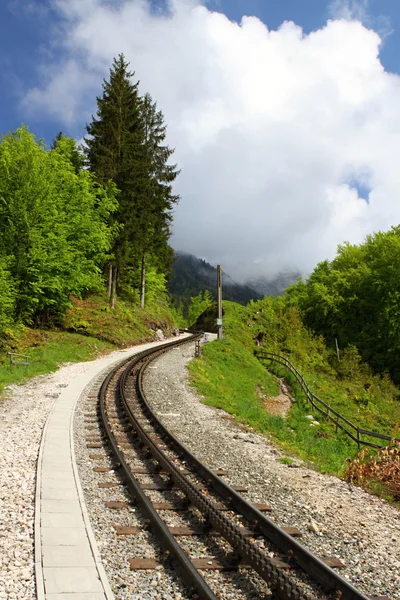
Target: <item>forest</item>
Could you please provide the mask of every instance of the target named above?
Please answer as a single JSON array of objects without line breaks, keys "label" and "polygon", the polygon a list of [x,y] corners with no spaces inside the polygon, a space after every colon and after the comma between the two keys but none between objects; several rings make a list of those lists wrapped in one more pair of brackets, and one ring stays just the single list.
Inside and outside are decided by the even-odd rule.
[{"label": "forest", "polygon": [[0,141],[0,334],[17,321],[34,327],[56,323],[69,307],[72,295],[80,299],[91,292],[108,291],[111,310],[115,305],[117,293],[122,293],[144,308],[146,293],[165,291],[165,283],[172,264],[173,252],[168,243],[172,218],[172,209],[179,199],[171,189],[179,170],[169,160],[174,151],[165,144],[166,128],[163,115],[149,94],[141,96],[123,55],[113,61],[108,81],[103,82],[102,93],[97,99],[97,112],[88,125],[84,148],[77,147],[76,141],[59,132],[50,149],[23,125],[16,131],[3,135]]},{"label": "forest", "polygon": [[[172,189],[180,169],[170,161],[174,151],[166,143],[167,129],[163,114],[149,94],[142,95],[122,53],[114,61],[97,101],[97,113],[86,127],[87,136],[83,147],[78,147],[75,140],[59,133],[49,148],[23,125],[16,131],[3,135],[0,141],[0,337],[16,323],[39,327],[57,324],[71,304],[71,298],[84,298],[91,293],[108,292],[110,310],[114,310],[118,296],[129,299],[134,305],[144,308],[146,300],[160,294],[166,297],[168,279],[176,317],[181,325],[191,325],[202,311],[213,302],[215,269],[203,260],[180,253],[173,270],[174,253],[169,243],[174,208],[180,199]],[[322,261],[305,281],[301,279],[286,290],[282,306],[287,310],[295,307],[306,328],[318,336],[323,336],[326,346],[339,354],[355,347],[362,359],[377,373],[389,373],[396,383],[400,382],[400,225],[388,231],[372,234],[360,245],[345,243],[339,247],[335,259]],[[248,286],[238,286],[228,280],[224,297],[243,304],[261,297]]]},{"label": "forest", "polygon": [[357,245],[346,243],[339,246],[336,257],[331,261],[324,261],[319,264],[306,281],[300,280],[286,291],[287,305],[298,306],[304,324],[315,333],[323,336],[328,346],[334,348],[337,342],[339,352],[350,346],[356,347],[363,360],[379,373],[389,372],[395,382],[400,383],[400,227],[396,226],[385,232],[379,232],[368,236],[363,244]]}]

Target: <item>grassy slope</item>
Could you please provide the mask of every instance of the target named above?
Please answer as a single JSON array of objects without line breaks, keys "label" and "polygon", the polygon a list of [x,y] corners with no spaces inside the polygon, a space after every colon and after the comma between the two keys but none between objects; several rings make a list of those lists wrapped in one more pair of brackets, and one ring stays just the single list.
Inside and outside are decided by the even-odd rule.
[{"label": "grassy slope", "polygon": [[[0,349],[0,394],[9,383],[21,383],[28,377],[55,371],[61,363],[91,360],[118,348],[142,343],[153,339],[154,329],[161,328],[168,336],[174,324],[172,315],[164,302],[153,302],[144,311],[119,299],[115,311],[109,310],[106,296],[98,295],[83,301],[74,299],[73,304],[60,327],[52,330],[42,330],[17,327],[7,332],[7,338],[3,340]],[[7,352],[16,352],[26,354],[30,357],[30,365],[10,367]]]},{"label": "grassy slope", "polygon": [[[321,339],[316,339],[306,332],[294,312],[285,316],[271,312],[270,307],[267,300],[252,304],[247,308],[231,303],[225,302],[224,324],[226,340],[205,345],[202,358],[189,364],[192,382],[203,396],[206,403],[227,410],[239,420],[250,425],[262,433],[268,433],[287,450],[314,464],[320,471],[342,475],[347,465],[347,459],[354,457],[358,447],[344,434],[335,432],[328,422],[312,428],[306,416],[310,414],[310,408],[305,402],[298,388],[283,369],[274,367],[274,373],[280,376],[284,375],[291,381],[296,401],[287,419],[269,415],[264,407],[260,391],[275,396],[278,388],[275,375],[267,372],[253,355],[255,347],[253,339],[260,330],[266,331],[265,346],[269,349],[289,355],[293,361],[303,372],[310,386],[318,394],[357,423],[393,435],[397,433],[398,421],[392,417],[400,414],[399,402],[392,396],[398,392],[391,383],[372,376],[368,370],[364,373],[351,365],[352,377],[347,379],[340,373],[341,380],[329,361],[330,357]],[[368,406],[359,404],[360,397],[365,402],[364,378],[368,378]]]}]

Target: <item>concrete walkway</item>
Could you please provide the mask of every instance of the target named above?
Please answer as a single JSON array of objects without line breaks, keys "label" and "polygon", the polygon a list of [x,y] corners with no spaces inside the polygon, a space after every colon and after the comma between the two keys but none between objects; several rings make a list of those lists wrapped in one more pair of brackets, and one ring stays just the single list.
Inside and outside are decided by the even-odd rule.
[{"label": "concrete walkway", "polygon": [[111,356],[93,362],[93,366],[79,376],[63,391],[55,402],[44,429],[38,461],[36,493],[35,520],[35,569],[38,600],[109,600],[114,598],[101,562],[100,556],[89,520],[80,483],[75,458],[73,432],[72,428],[74,411],[79,398],[97,382],[101,381],[113,365],[148,348],[159,345],[165,342],[157,342],[142,345],[115,353]]}]

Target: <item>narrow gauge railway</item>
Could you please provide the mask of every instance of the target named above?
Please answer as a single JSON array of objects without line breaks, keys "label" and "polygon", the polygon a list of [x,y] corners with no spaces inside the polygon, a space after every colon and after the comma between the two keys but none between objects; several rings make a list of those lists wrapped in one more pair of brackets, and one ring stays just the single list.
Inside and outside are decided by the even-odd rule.
[{"label": "narrow gauge railway", "polygon": [[[367,600],[368,596],[358,591],[329,566],[330,559],[316,557],[294,539],[296,532],[295,528],[280,529],[264,514],[270,508],[266,505],[252,505],[238,492],[246,492],[230,486],[223,481],[224,472],[213,472],[181,445],[177,438],[168,432],[151,410],[143,393],[142,382],[143,373],[150,361],[174,346],[194,340],[195,336],[140,353],[110,373],[101,386],[96,411],[85,415],[87,428],[92,431],[97,419],[101,420],[102,440],[87,433],[88,448],[99,448],[105,444],[113,459],[114,469],[97,467],[95,471],[107,473],[113,469],[119,480],[103,481],[99,486],[112,489],[121,484],[128,490],[131,504],[139,507],[145,519],[145,525],[157,538],[161,548],[154,552],[158,559],[126,557],[132,570],[160,568],[160,561],[172,565],[185,585],[189,598],[214,599],[222,596],[213,589],[213,581],[207,574],[217,568],[242,573],[240,578],[233,575],[226,579],[226,585],[233,587],[226,595],[233,598],[257,597],[304,600],[312,598]],[[122,536],[139,534],[140,528],[115,524],[116,534]],[[124,502],[108,502],[109,508],[124,509]],[[170,514],[179,517],[179,525],[171,525]],[[242,591],[237,588],[242,585],[246,588]]]}]

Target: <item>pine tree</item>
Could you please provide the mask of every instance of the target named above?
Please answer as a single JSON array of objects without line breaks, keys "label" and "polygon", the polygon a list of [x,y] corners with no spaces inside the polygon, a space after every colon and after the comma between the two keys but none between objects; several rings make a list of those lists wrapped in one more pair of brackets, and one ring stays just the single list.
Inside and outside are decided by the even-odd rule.
[{"label": "pine tree", "polygon": [[141,307],[144,308],[146,263],[148,255],[152,253],[154,257],[158,257],[158,266],[166,266],[167,262],[171,257],[171,252],[167,242],[170,236],[170,224],[172,220],[172,208],[179,200],[179,196],[173,193],[172,184],[179,173],[176,165],[171,165],[167,163],[174,150],[164,144],[166,137],[166,128],[162,111],[157,111],[157,105],[152,100],[150,94],[146,94],[143,99],[142,108],[142,117],[144,129],[144,161],[147,178],[147,184],[139,211],[138,218],[141,223],[139,241],[141,260]]},{"label": "pine tree", "polygon": [[118,231],[114,247],[114,261],[109,266],[109,292],[113,308],[117,280],[135,277],[132,273],[140,272],[141,307],[144,305],[146,266],[150,258],[151,265],[168,272],[171,254],[168,242],[170,234],[171,210],[180,198],[173,193],[172,185],[179,172],[175,165],[169,165],[168,161],[174,150],[165,145],[166,131],[163,115],[147,93],[143,99],[138,94],[138,83],[132,84],[133,73],[128,70],[129,65],[122,54],[113,63],[109,81],[103,81],[103,95],[97,98],[97,116],[87,128],[89,136],[86,140],[88,165],[102,184],[112,180],[119,190],[119,208],[115,215],[115,225]]},{"label": "pine tree", "polygon": [[141,100],[138,93],[138,83],[133,84],[131,79],[135,74],[127,70],[129,66],[122,53],[112,64],[109,81],[103,80],[103,95],[97,98],[97,115],[87,127],[89,137],[85,139],[88,165],[101,183],[114,182],[119,190],[118,209],[114,216],[114,227],[117,231],[113,251],[114,260],[108,265],[110,305],[114,308],[115,302],[117,280],[126,267],[135,262],[134,242],[137,231],[137,223],[135,219],[135,208],[138,198],[138,187],[143,176],[143,167],[141,159],[144,136],[141,115]]}]

